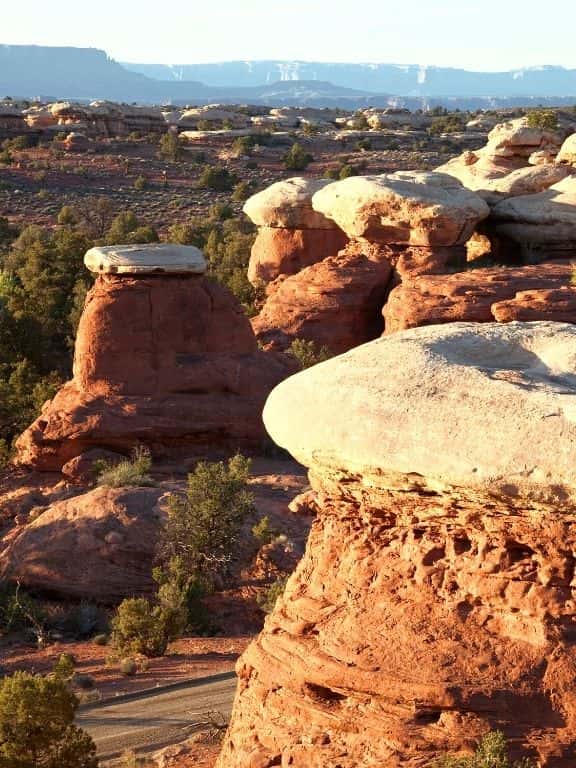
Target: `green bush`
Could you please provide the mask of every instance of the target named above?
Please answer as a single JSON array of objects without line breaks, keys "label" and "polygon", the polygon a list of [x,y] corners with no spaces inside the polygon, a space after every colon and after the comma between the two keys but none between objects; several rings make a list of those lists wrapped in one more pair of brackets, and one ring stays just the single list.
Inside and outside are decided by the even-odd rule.
[{"label": "green bush", "polygon": [[295,171],[305,170],[311,162],[313,162],[314,158],[311,154],[306,152],[304,148],[298,143],[294,143],[287,154],[283,158],[284,165],[287,170],[297,170]]},{"label": "green bush", "polygon": [[234,142],[232,146],[232,151],[235,157],[251,156],[256,142],[252,136],[242,136],[237,138]]},{"label": "green bush", "polygon": [[257,603],[262,610],[266,613],[271,613],[275,606],[278,598],[284,593],[288,577],[281,577],[266,588],[257,596]]},{"label": "green bush", "polygon": [[251,185],[247,182],[242,181],[242,182],[237,183],[235,187],[231,196],[231,200],[234,202],[242,202],[248,198],[251,194]]},{"label": "green bush", "polygon": [[160,138],[159,145],[159,157],[162,159],[174,162],[181,158],[183,150],[177,134],[171,131],[169,131]]},{"label": "green bush", "polygon": [[207,189],[211,189],[215,191],[231,191],[237,182],[237,178],[225,168],[221,166],[206,166],[199,177],[199,187]]},{"label": "green bush", "polygon": [[135,179],[134,184],[134,189],[138,191],[141,191],[147,188],[147,180],[145,176],[141,175]]},{"label": "green bush", "polygon": [[123,601],[118,607],[116,613],[111,622],[111,644],[115,651],[123,655],[131,655],[140,654],[147,657],[156,657],[164,655],[168,644],[168,635],[165,619],[159,606],[154,606],[146,598],[130,598]]},{"label": "green bush", "polygon": [[539,129],[553,131],[557,130],[559,126],[557,113],[554,110],[541,109],[530,111],[527,116],[527,123],[529,127]]},{"label": "green bush", "polygon": [[96,747],[90,736],[73,724],[78,703],[77,699],[62,680],[52,676],[44,677],[23,672],[18,672],[0,681],[0,765],[10,768],[97,768]]},{"label": "green bush", "polygon": [[280,532],[272,526],[271,527],[270,521],[268,516],[263,516],[259,522],[252,527],[252,533],[255,539],[262,545],[267,544],[274,540]]},{"label": "green bush", "polygon": [[70,683],[75,673],[75,665],[73,657],[67,653],[62,653],[59,657],[57,662],[54,665],[52,671],[52,676],[57,679],[65,683]]},{"label": "green bush", "polygon": [[172,495],[169,501],[167,523],[163,534],[162,553],[165,563],[177,556],[186,575],[203,577],[209,582],[216,578],[226,578],[228,570],[242,525],[254,510],[253,496],[248,487],[250,460],[238,454],[227,462],[200,462],[189,476],[185,496]]},{"label": "green bush", "polygon": [[326,346],[318,348],[314,341],[301,339],[294,339],[288,349],[287,352],[297,360],[302,370],[330,359],[332,355]]},{"label": "green bush", "polygon": [[429,764],[429,768],[536,768],[535,763],[527,758],[511,762],[509,758],[507,744],[504,734],[498,730],[487,734],[480,741],[474,755],[457,755],[453,756],[447,755],[436,759]]},{"label": "green bush", "polygon": [[128,487],[152,487],[157,484],[149,474],[152,466],[151,454],[147,448],[140,446],[134,450],[130,459],[126,459],[116,464],[111,464],[107,462],[100,462],[96,468],[98,474],[97,485],[111,488]]}]

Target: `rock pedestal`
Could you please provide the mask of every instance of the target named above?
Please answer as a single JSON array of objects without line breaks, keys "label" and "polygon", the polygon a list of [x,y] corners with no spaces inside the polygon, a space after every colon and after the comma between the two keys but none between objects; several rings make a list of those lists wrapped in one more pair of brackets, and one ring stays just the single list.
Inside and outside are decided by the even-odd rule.
[{"label": "rock pedestal", "polygon": [[259,228],[258,235],[252,249],[247,278],[255,285],[268,284],[282,275],[294,275],[304,268],[336,254],[345,246],[348,239],[335,223],[312,209],[313,194],[331,182],[324,180],[315,180],[296,177],[274,184],[248,199],[244,206],[244,211]]},{"label": "rock pedestal", "polygon": [[576,585],[573,554],[576,543],[576,429],[574,418],[576,328],[559,323],[459,324],[407,331],[366,345],[286,380],[271,394],[265,409],[265,423],[274,439],[308,467],[320,510],[303,558],[260,635],[238,662],[239,683],[231,724],[217,768],[369,768],[421,768],[445,752],[471,751],[481,735],[496,728],[505,731],[513,757],[530,756],[543,768],[570,768],[576,748]]},{"label": "rock pedestal", "polygon": [[202,252],[190,247],[164,246],[124,246],[91,250],[86,257],[86,264],[99,275],[87,298],[77,334],[74,363],[74,377],[44,407],[39,418],[17,440],[17,463],[45,470],[59,470],[68,460],[94,447],[126,452],[141,442],[160,455],[185,450],[257,446],[265,434],[260,415],[267,393],[292,370],[285,358],[260,352],[248,319],[231,293],[202,275],[205,267]]}]

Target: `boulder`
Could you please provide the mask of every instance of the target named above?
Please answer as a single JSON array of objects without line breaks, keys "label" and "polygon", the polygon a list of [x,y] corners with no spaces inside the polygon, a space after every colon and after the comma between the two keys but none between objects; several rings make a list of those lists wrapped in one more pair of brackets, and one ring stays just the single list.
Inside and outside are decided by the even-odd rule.
[{"label": "boulder", "polygon": [[[18,439],[16,462],[43,470],[60,470],[67,461],[95,447],[126,453],[142,442],[157,455],[202,450],[258,446],[264,435],[260,411],[271,388],[293,370],[293,362],[282,356],[260,352],[250,323],[236,299],[223,287],[196,273],[199,261],[194,253],[190,273],[166,274],[165,247],[149,246],[145,258],[139,253],[136,273],[126,275],[115,261],[116,274],[90,252],[87,261],[100,273],[86,299],[77,334],[74,359],[74,377],[44,407],[40,416]],[[135,251],[116,249],[133,260]],[[147,271],[141,272],[145,260]]]},{"label": "boulder", "polygon": [[457,180],[445,174],[413,171],[375,176],[357,176],[327,185],[313,196],[312,203],[315,210],[334,220],[350,238],[361,239],[380,244],[401,244],[426,247],[463,245],[469,238],[480,221],[488,216],[489,208],[483,200],[467,189]]},{"label": "boulder", "polygon": [[163,491],[156,488],[122,488],[116,489],[100,487],[78,496],[51,504],[32,522],[21,528],[15,537],[11,537],[4,549],[0,549],[0,580],[19,581],[23,587],[61,597],[116,604],[124,598],[151,593],[155,587],[151,575],[158,537],[164,517],[162,498]]},{"label": "boulder", "polygon": [[421,768],[445,753],[469,752],[482,734],[499,728],[509,738],[512,759],[530,755],[543,768],[570,768],[576,748],[576,667],[573,553],[576,543],[576,425],[573,415],[576,386],[576,327],[559,323],[458,324],[412,330],[376,341],[289,378],[270,395],[263,417],[274,440],[308,466],[319,506],[305,554],[260,634],[237,664],[239,682],[230,726],[217,766],[223,768],[284,765],[296,768]]},{"label": "boulder", "polygon": [[[385,333],[389,334],[409,328],[462,321],[489,322],[503,318],[502,310],[496,310],[500,303],[512,300],[519,293],[563,290],[570,285],[574,267],[570,261],[550,261],[542,264],[519,267],[495,267],[475,269],[447,274],[412,275],[391,291],[383,312],[385,320]],[[576,323],[576,314],[568,314],[571,305],[562,305],[555,303],[550,305],[544,318],[533,319],[557,319]]]},{"label": "boulder", "polygon": [[328,229],[333,230],[338,228],[336,224],[328,218],[313,209],[312,200],[314,194],[332,183],[329,179],[308,179],[301,177],[295,177],[275,183],[258,193],[250,197],[244,204],[243,211],[257,226],[290,229]]},{"label": "boulder", "polygon": [[377,337],[381,332],[382,322],[379,316],[392,272],[391,265],[376,246],[351,244],[336,256],[326,258],[292,276],[279,278],[272,286],[267,300],[259,315],[251,321],[258,341],[266,348],[285,350],[296,338],[312,341],[319,347],[325,346],[333,353],[337,354]]},{"label": "boulder", "polygon": [[576,254],[576,175],[572,175],[553,185],[548,189],[537,194],[530,194],[501,201],[492,209],[491,224],[497,236],[505,237],[529,250],[535,247],[539,249],[547,248],[555,252],[567,251]]},{"label": "boulder", "polygon": [[571,166],[576,166],[576,133],[574,133],[565,140],[557,156],[557,163],[565,163]]}]

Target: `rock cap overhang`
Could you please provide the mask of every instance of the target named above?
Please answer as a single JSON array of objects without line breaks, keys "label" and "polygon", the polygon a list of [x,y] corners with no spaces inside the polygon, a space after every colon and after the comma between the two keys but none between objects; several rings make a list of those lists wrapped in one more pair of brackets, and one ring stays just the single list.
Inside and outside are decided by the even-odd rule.
[{"label": "rock cap overhang", "polygon": [[264,422],[272,438],[303,464],[362,475],[368,483],[370,477],[403,476],[416,486],[481,488],[492,493],[526,497],[545,502],[564,502],[573,505],[576,500],[576,327],[572,324],[548,322],[505,323],[457,323],[416,328],[373,341],[295,375],[278,385],[268,398],[264,411]]},{"label": "rock cap overhang", "polygon": [[94,247],[87,251],[84,258],[84,264],[92,273],[137,274],[141,275],[162,273],[181,274],[204,274],[206,270],[206,262],[202,251],[196,247],[171,244],[134,244],[128,245]]}]

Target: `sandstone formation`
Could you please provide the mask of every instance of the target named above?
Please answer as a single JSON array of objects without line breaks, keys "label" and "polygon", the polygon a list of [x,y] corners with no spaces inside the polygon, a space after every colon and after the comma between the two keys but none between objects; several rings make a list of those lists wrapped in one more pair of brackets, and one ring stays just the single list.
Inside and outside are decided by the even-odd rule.
[{"label": "sandstone formation", "polygon": [[436,173],[414,171],[374,176],[356,176],[328,185],[314,195],[312,202],[314,210],[335,221],[350,238],[367,240],[372,243],[385,244],[402,244],[420,247],[451,246],[463,245],[470,237],[479,221],[488,216],[489,209],[485,202],[450,176]]},{"label": "sandstone formation", "polygon": [[[550,261],[542,264],[519,267],[493,267],[443,274],[411,275],[391,291],[383,311],[386,334],[420,326],[463,321],[485,322],[521,319],[544,319],[576,322],[576,314],[573,309],[571,281],[574,269],[570,261]],[[555,299],[548,304],[542,300],[545,295]],[[536,312],[538,306],[540,314],[528,316],[524,313]]]},{"label": "sandstone formation", "polygon": [[519,119],[496,125],[489,134],[486,146],[473,152],[468,151],[438,168],[435,172],[451,175],[458,179],[469,189],[474,191],[493,205],[504,198],[520,195],[537,193],[562,180],[571,171],[555,161],[565,136],[570,129],[561,127],[556,130],[529,127],[527,117]]},{"label": "sandstone formation", "polygon": [[124,598],[152,592],[154,585],[151,574],[156,545],[164,514],[161,499],[163,492],[156,488],[97,488],[85,494],[51,504],[34,520],[18,530],[0,550],[0,580],[18,581],[26,588],[43,591],[48,590],[54,595],[110,603],[118,602]]},{"label": "sandstone formation", "polygon": [[565,163],[572,166],[576,166],[576,133],[574,133],[565,140],[556,158],[558,163]]},{"label": "sandstone formation", "polygon": [[198,274],[203,264],[201,253],[193,247],[162,245],[101,248],[88,252],[85,263],[99,275],[87,298],[77,334],[74,361],[74,377],[44,407],[40,416],[17,440],[17,463],[45,470],[60,470],[67,461],[94,447],[126,453],[142,442],[156,454],[224,447],[257,446],[265,434],[261,421],[261,408],[269,391],[293,369],[285,357],[261,353],[249,323],[236,299],[226,289]]},{"label": "sandstone formation", "polygon": [[317,263],[303,269],[296,275],[277,279],[261,312],[252,322],[258,341],[267,348],[283,350],[295,339],[313,340],[318,347],[326,346],[331,353],[338,354],[379,336],[383,328],[379,310],[383,304],[392,272],[390,264],[377,247],[366,245],[352,244],[337,255],[328,257]]},{"label": "sandstone formation", "polygon": [[533,756],[542,768],[571,768],[576,750],[576,614],[573,552],[576,546],[576,424],[574,420],[576,328],[559,323],[459,324],[412,330],[373,342],[290,378],[271,393],[263,417],[274,440],[308,466],[320,509],[304,556],[264,628],[237,664],[239,683],[230,727],[218,764],[219,768],[369,768],[422,768],[442,753],[469,750],[483,733],[498,728],[508,736],[514,756]]},{"label": "sandstone formation", "polygon": [[244,212],[260,229],[253,247],[248,272],[248,279],[255,285],[271,282],[281,275],[294,275],[305,267],[320,261],[329,256],[335,256],[346,244],[347,238],[336,224],[312,208],[312,196],[330,182],[326,180],[314,180],[295,177],[274,184],[249,198],[244,205]]}]

